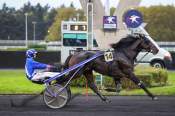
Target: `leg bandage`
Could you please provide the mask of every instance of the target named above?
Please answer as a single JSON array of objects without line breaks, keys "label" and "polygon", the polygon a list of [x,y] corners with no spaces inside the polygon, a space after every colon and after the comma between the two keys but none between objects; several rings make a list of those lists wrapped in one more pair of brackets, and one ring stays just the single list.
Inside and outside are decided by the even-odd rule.
[{"label": "leg bandage", "polygon": [[139,87],[141,88],[145,87],[142,81],[141,80],[138,84]]}]

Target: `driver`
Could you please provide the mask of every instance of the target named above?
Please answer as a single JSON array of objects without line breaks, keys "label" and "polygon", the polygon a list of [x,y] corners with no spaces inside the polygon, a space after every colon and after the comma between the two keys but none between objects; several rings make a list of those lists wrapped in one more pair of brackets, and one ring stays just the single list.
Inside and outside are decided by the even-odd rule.
[{"label": "driver", "polygon": [[[26,75],[28,79],[34,82],[43,82],[46,78],[53,77],[59,74],[59,72],[51,72],[49,71],[53,68],[55,68],[55,66],[50,65],[38,62],[34,60],[36,57],[37,51],[34,49],[30,49],[26,51],[26,58],[25,69]],[[40,70],[43,69],[42,71]]]}]

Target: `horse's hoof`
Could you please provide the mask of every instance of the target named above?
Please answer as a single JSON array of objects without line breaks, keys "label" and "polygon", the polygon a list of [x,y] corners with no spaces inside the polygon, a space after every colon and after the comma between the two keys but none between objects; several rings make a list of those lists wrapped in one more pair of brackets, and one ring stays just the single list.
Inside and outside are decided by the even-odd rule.
[{"label": "horse's hoof", "polygon": [[120,93],[122,89],[122,85],[121,84],[117,84],[116,88],[116,92],[119,94]]},{"label": "horse's hoof", "polygon": [[107,99],[105,99],[104,102],[107,103],[111,103],[111,100]]},{"label": "horse's hoof", "polygon": [[120,92],[116,92],[116,95],[120,95]]},{"label": "horse's hoof", "polygon": [[158,101],[158,97],[152,97],[152,100],[156,101],[157,99]]}]

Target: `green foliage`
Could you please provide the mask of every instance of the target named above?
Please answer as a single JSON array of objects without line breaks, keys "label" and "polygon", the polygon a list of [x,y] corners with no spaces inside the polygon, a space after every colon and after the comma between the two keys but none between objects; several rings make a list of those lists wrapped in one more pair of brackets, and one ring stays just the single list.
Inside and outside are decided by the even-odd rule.
[{"label": "green foliage", "polygon": [[[4,51],[25,51],[29,49],[34,49],[38,51],[39,50],[40,51],[40,50],[46,50],[47,49],[47,46],[46,45],[30,44],[30,45],[28,45],[28,48],[26,48],[24,47],[24,48],[9,48]],[[3,52],[4,50],[2,50]],[[0,50],[1,51],[1,50]]]},{"label": "green foliage", "polygon": [[[28,80],[25,76],[25,74],[24,70],[18,70],[14,69],[16,70],[0,70],[1,79],[0,84],[0,94],[33,94],[40,93],[44,88],[44,86],[42,85],[34,84]],[[169,73],[168,71],[168,84],[167,86],[159,87],[149,88],[150,91],[156,95],[175,95],[175,72],[170,71]],[[131,91],[129,91],[125,89],[126,90],[122,90],[121,95],[145,95],[144,91],[140,89],[136,89]],[[86,91],[85,87],[86,82],[85,81],[82,87],[84,88],[76,87],[71,87],[72,94],[73,93],[80,93],[84,94]],[[103,91],[104,93],[102,94],[110,94],[115,95],[115,93],[107,93]],[[89,90],[87,91],[92,94],[94,94],[95,93]],[[109,77],[108,79],[110,79]],[[78,78],[77,80],[79,80]]]},{"label": "green foliage", "polygon": [[54,10],[49,10],[49,6],[48,5],[42,6],[38,3],[38,4],[34,6],[30,4],[30,2],[27,3],[21,8],[17,10],[14,8],[7,7],[7,6],[5,3],[2,8],[2,10],[0,7],[0,26],[2,30],[0,32],[0,39],[5,40],[9,39],[12,40],[24,40],[25,38],[25,34],[24,36],[25,30],[25,13],[29,14],[28,15],[28,39],[31,40],[33,39],[33,26],[32,22],[34,21],[37,22],[36,25],[36,39],[38,40],[42,40],[46,36],[48,28],[52,23],[55,16],[55,14]]},{"label": "green foliage", "polygon": [[[150,74],[138,74],[136,75],[138,79],[139,78],[143,83],[144,81],[144,84],[148,87],[152,86],[151,85],[153,76]],[[132,82],[132,81],[127,78],[123,78],[121,79],[122,81],[122,88],[126,89],[130,89],[128,90],[137,88],[139,87]],[[104,79],[103,83],[106,88],[115,88],[116,87],[114,82],[112,78],[108,77],[104,77]]]},{"label": "green foliage", "polygon": [[[160,86],[164,86],[167,85],[168,78],[168,74],[166,70],[162,69],[159,69],[151,67],[136,67],[135,73],[138,78],[148,87]],[[139,87],[136,85],[130,80],[126,78],[122,78],[122,87],[126,89],[134,89]],[[107,76],[103,76],[103,83],[105,87],[114,88],[115,88],[115,84],[112,78]],[[84,87],[86,83],[86,80],[83,76],[78,79],[73,80],[71,83],[72,86],[75,86]]]},{"label": "green foliage", "polygon": [[148,24],[146,28],[151,36],[157,41],[174,41],[175,35],[175,26],[174,28],[175,22],[174,18],[175,16],[175,7],[173,6],[153,6],[149,7],[142,7],[138,9],[142,12],[142,13],[144,16],[144,21]]},{"label": "green foliage", "polygon": [[28,49],[33,48],[31,49],[42,50],[46,50],[46,47],[48,46],[44,45],[32,44],[28,46]]},{"label": "green foliage", "polygon": [[4,51],[26,51],[28,49],[26,48],[9,48],[5,50],[1,50]]},{"label": "green foliage", "polygon": [[55,20],[51,27],[49,28],[49,32],[47,36],[46,35],[46,40],[49,41],[57,40],[61,39],[61,21],[66,20],[67,20],[72,17],[72,16],[75,12],[75,8],[58,8],[57,10],[57,14],[55,18]]},{"label": "green foliage", "polygon": [[[30,45],[28,45],[28,48],[26,48],[24,47],[24,48],[9,48],[5,50],[5,51],[25,51],[29,49],[36,49],[38,51],[39,50],[40,51],[40,50],[46,50],[47,49],[47,46],[46,45],[30,44]],[[2,51],[4,51],[3,49]],[[1,51],[1,50],[0,50]]]},{"label": "green foliage", "polygon": [[71,82],[71,86],[78,87],[85,87],[86,85],[86,80],[84,76],[82,76],[77,79],[72,80]]},{"label": "green foliage", "polygon": [[114,13],[116,9],[117,8],[113,7],[111,8],[110,9],[110,16],[113,16]]},{"label": "green foliage", "polygon": [[139,66],[137,67],[136,68],[136,72],[135,70],[136,74],[143,74],[143,69],[144,71],[144,73],[148,73],[152,75],[152,82],[151,86],[157,85],[160,86],[166,85],[168,80],[168,75],[167,70],[158,68],[148,67],[146,67],[148,68]]},{"label": "green foliage", "polygon": [[[45,39],[48,41],[52,41],[59,40],[61,37],[61,21],[65,20],[69,20],[71,18],[75,18],[78,12],[80,15],[80,20],[82,21],[86,20],[83,10],[81,9],[76,10],[73,5],[72,3],[69,7],[65,7],[63,4],[60,8],[56,9],[49,9],[49,5],[42,6],[39,4],[34,5],[36,6],[32,6],[29,1],[28,3],[18,10],[14,8],[7,7],[7,5],[3,4],[1,9],[0,10],[0,26],[3,30],[0,31],[0,39],[5,40],[9,39],[12,40],[24,40],[25,38],[24,34],[25,30],[25,13],[28,13],[28,39],[31,40],[33,39],[33,26],[32,22],[36,20],[36,39],[39,40]],[[159,5],[161,6],[141,7],[138,8],[142,13],[144,17],[144,21],[148,24],[146,28],[151,36],[157,41],[174,41],[175,35],[175,19],[174,21],[175,13],[175,7],[172,5],[167,6],[163,6]],[[111,8],[110,10],[110,14],[111,16],[114,12],[115,8]]]},{"label": "green foliage", "polygon": [[[137,77],[138,78],[146,85],[144,86],[151,87],[152,81],[153,76],[150,74],[138,74],[136,75]],[[139,87],[136,85],[130,80],[126,78],[123,78],[122,81],[122,87],[128,89],[134,89]],[[113,88],[115,86],[114,84]]]},{"label": "green foliage", "polygon": [[64,21],[69,21],[67,20],[72,19],[78,17],[75,15],[79,14],[80,15],[79,19],[81,20],[85,20],[84,13],[82,10],[77,10],[73,7],[72,6],[67,8],[63,7],[57,9],[57,14],[55,18],[54,22],[50,28],[49,29],[48,34],[45,39],[47,40],[45,41],[56,41],[61,39],[61,22]]},{"label": "green foliage", "polygon": [[[167,84],[168,79],[168,75],[167,71],[163,69],[159,69],[151,67],[148,68],[144,67],[145,68],[141,67],[137,67],[135,71],[136,76],[148,87],[159,86],[163,86]],[[136,85],[130,80],[126,78],[122,78],[122,87],[128,89],[134,89],[139,87]],[[107,87],[114,87],[115,89],[115,84],[112,78],[106,77],[104,77],[104,86]]]},{"label": "green foliage", "polygon": [[[174,28],[175,23],[174,16],[175,16],[174,11],[175,13],[175,7],[173,6],[152,6],[150,7],[140,7],[139,10],[143,13],[144,17],[144,21],[148,24],[146,28],[152,37],[157,41],[174,41],[175,35],[175,26]],[[62,8],[58,8],[57,13],[57,17],[56,15],[55,20],[51,27],[49,28],[49,32],[45,39],[48,41],[52,41],[59,40],[61,37],[61,30],[60,32],[61,26],[61,21],[65,20],[69,20],[71,18],[76,17],[76,15],[78,11],[72,6],[71,6],[67,8],[64,6],[60,7]],[[82,20],[84,20],[84,14],[82,10],[78,10],[81,11],[80,18]],[[110,14],[111,16],[114,12],[115,8],[111,8],[110,10]]]}]

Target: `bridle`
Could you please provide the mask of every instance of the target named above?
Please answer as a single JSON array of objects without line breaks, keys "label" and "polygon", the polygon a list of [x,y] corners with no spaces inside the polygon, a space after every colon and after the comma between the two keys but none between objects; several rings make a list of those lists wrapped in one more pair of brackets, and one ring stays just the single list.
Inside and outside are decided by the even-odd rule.
[{"label": "bridle", "polygon": [[[138,62],[143,60],[151,51],[150,49],[149,51],[148,51],[143,55],[145,56],[143,56],[138,60],[136,61]],[[147,41],[145,37],[141,39],[143,39],[143,41],[147,42],[148,40]],[[136,66],[140,63],[136,63],[135,66]],[[143,35],[142,34],[142,36],[143,36]]]}]

